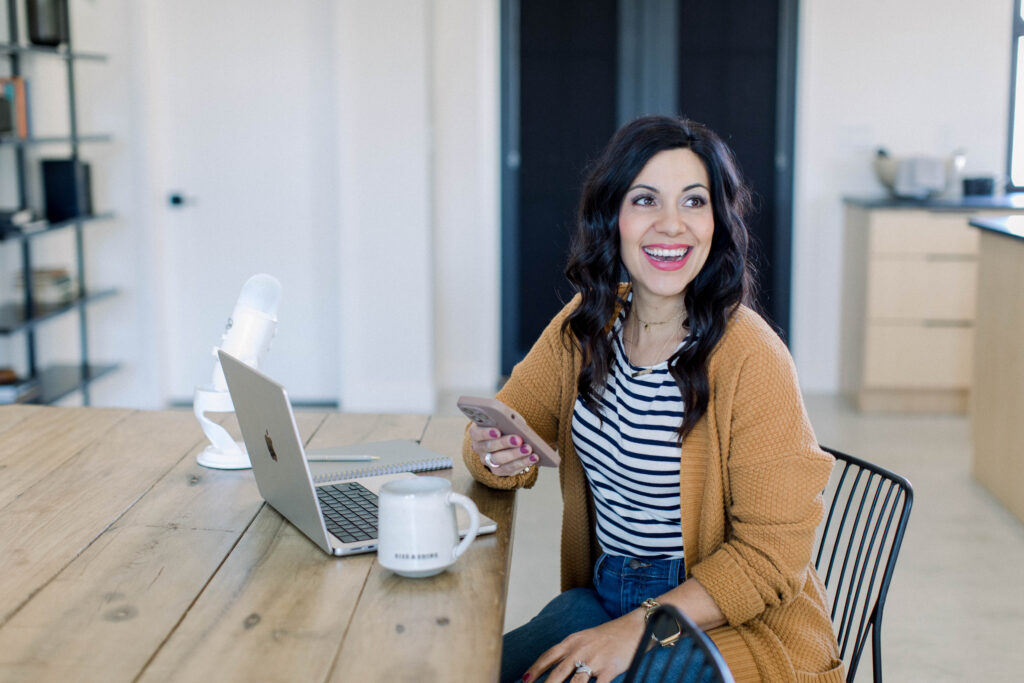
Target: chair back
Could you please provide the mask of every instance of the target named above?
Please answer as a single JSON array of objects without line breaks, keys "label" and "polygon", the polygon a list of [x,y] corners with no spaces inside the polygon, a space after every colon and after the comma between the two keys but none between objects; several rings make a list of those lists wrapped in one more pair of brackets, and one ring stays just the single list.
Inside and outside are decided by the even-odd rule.
[{"label": "chair back", "polygon": [[826,514],[819,531],[819,539],[814,564],[825,585],[831,600],[831,619],[837,635],[841,657],[847,665],[847,681],[853,681],[869,635],[871,639],[874,681],[881,682],[881,629],[884,605],[913,502],[913,488],[906,479],[881,467],[826,447],[821,447],[836,458],[836,464],[825,492]]},{"label": "chair back", "polygon": [[[734,679],[720,654],[703,631],[696,626],[687,616],[671,605],[662,605],[651,615],[623,683],[681,682],[686,683],[734,683]],[[673,645],[664,646],[655,638],[655,634],[673,634],[678,630],[680,637]]]}]

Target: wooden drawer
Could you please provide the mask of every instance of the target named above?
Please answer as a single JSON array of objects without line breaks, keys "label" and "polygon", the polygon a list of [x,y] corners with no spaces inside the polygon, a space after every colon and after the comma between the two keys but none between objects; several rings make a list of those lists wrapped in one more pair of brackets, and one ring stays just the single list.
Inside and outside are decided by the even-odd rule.
[{"label": "wooden drawer", "polygon": [[967,225],[969,214],[956,212],[938,212],[918,210],[902,210],[882,211],[873,211],[870,219],[869,252],[873,254],[978,254],[978,230]]},{"label": "wooden drawer", "polygon": [[869,324],[866,332],[864,368],[864,388],[968,389],[971,381],[973,342],[973,328],[962,326]]},{"label": "wooden drawer", "polygon": [[867,320],[940,321],[971,321],[975,318],[977,264],[975,260],[951,260],[920,258],[898,258],[875,256],[868,265]]}]

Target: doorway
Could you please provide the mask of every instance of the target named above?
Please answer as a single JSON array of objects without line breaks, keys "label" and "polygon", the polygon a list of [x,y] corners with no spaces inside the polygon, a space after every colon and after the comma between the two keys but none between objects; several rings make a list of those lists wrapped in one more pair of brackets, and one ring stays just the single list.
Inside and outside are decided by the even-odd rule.
[{"label": "doorway", "polygon": [[[196,385],[210,381],[214,360],[209,349],[219,341],[244,282],[255,273],[270,273],[283,283],[278,333],[264,370],[290,388],[289,393],[300,403],[331,404],[339,394],[334,367],[337,316],[335,247],[330,199],[333,195],[330,149],[321,133],[332,125],[328,65],[330,58],[329,12],[319,0],[252,5],[244,0],[208,3],[203,0],[181,0],[172,3],[150,2],[146,11],[149,102],[152,119],[149,141],[153,179],[161,203],[152,210],[160,247],[159,288],[163,295],[164,397],[172,405],[189,403]],[[327,367],[307,360],[326,359]]]},{"label": "doorway", "polygon": [[758,269],[760,310],[787,340],[789,326],[792,171],[797,0],[721,0],[712,4],[695,0],[502,0],[502,373],[507,375],[572,293],[563,271],[585,169],[621,123],[643,113],[681,114],[710,125],[733,149],[758,201],[750,225],[755,244],[752,256]]}]

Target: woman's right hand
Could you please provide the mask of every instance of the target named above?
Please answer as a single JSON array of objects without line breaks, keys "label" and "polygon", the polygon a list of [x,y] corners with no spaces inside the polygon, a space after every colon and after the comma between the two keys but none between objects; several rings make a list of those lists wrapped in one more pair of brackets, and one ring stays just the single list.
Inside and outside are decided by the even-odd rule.
[{"label": "woman's right hand", "polygon": [[479,456],[482,463],[496,476],[512,476],[523,472],[536,463],[539,458],[523,440],[520,435],[503,435],[495,428],[483,427],[473,424],[469,429],[472,450]]}]

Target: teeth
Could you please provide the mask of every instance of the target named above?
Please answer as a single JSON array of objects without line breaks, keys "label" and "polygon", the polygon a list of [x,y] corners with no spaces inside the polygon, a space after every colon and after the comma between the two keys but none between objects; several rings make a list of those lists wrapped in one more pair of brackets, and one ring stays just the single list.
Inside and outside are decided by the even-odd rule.
[{"label": "teeth", "polygon": [[684,248],[672,249],[649,247],[644,247],[644,252],[656,258],[663,259],[680,259],[684,257],[689,250],[689,247]]}]

